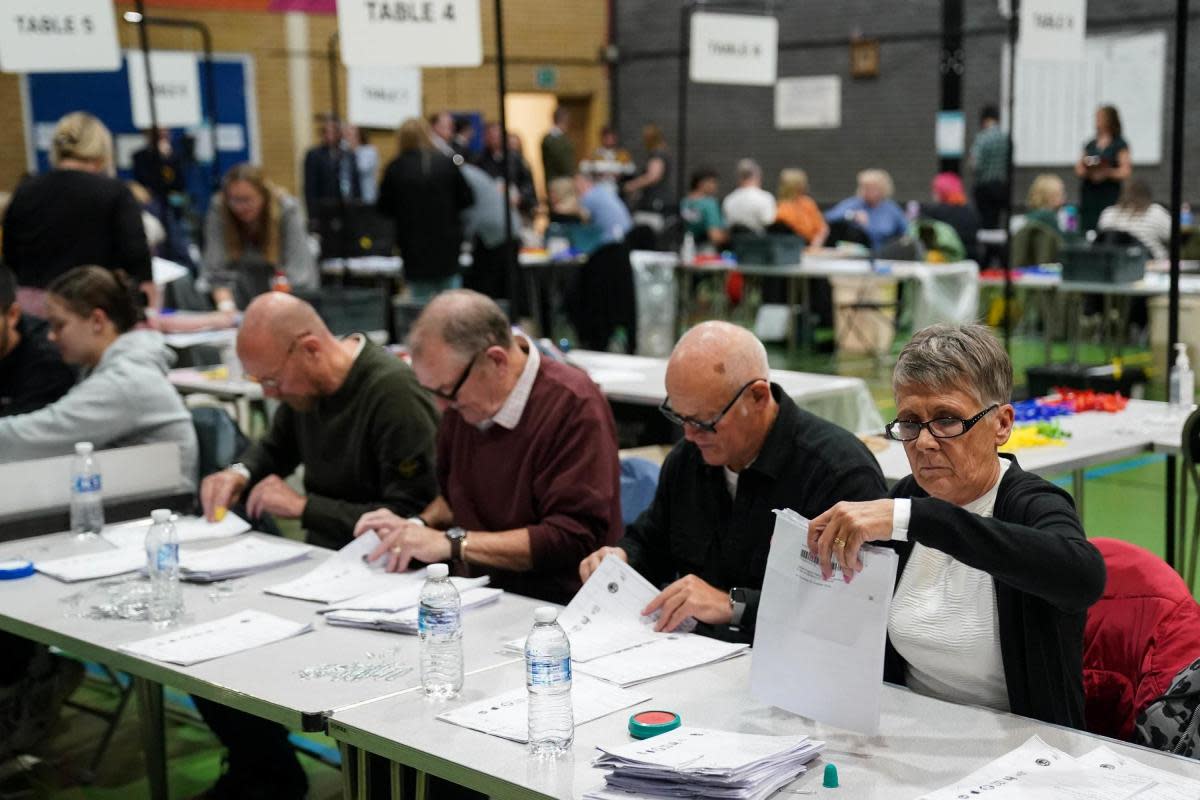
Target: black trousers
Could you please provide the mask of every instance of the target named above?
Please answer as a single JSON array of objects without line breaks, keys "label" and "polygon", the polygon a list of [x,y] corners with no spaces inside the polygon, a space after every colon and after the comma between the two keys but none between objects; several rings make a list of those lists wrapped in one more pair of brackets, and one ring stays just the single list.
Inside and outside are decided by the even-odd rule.
[{"label": "black trousers", "polygon": [[977,183],[974,188],[974,196],[976,207],[979,213],[982,227],[986,229],[994,229],[1001,226],[1001,216],[1007,204],[1009,192],[1007,183],[999,181]]},{"label": "black trousers", "polygon": [[230,781],[243,790],[246,797],[302,798],[307,791],[307,777],[288,738],[288,730],[281,725],[204,698],[193,696],[193,701],[204,720],[228,752]]}]

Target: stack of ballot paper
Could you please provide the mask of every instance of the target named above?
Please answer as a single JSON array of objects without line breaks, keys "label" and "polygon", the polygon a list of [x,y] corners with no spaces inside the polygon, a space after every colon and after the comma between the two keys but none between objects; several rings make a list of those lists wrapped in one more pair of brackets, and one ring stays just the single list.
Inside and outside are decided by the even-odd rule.
[{"label": "stack of ballot paper", "polygon": [[602,754],[593,762],[596,767],[609,770],[605,786],[584,794],[584,800],[627,800],[630,793],[643,798],[680,797],[728,798],[739,800],[757,800],[768,797],[806,771],[806,765],[818,756],[825,744],[803,735],[773,736],[685,727],[652,738],[611,747],[599,747]]},{"label": "stack of ballot paper", "polygon": [[[209,523],[203,517],[187,516],[178,516],[173,519],[179,543],[183,544],[210,539],[233,537],[251,530],[251,525],[235,514],[227,513],[220,522]],[[101,532],[101,537],[114,546],[120,548],[142,548],[151,523],[148,517],[127,522],[105,526]]]},{"label": "stack of ballot paper", "polygon": [[200,550],[186,550],[180,553],[180,575],[185,580],[199,582],[212,582],[240,577],[287,565],[309,557],[314,548],[308,545],[277,537],[256,536],[241,538],[234,542],[210,549]]},{"label": "stack of ballot paper", "polygon": [[[741,655],[748,650],[748,645],[721,641],[685,632],[694,626],[694,620],[673,632],[654,632],[657,616],[645,617],[640,613],[660,592],[621,558],[610,556],[605,559],[559,616],[559,623],[568,634],[576,671],[624,686]],[[506,650],[523,653],[524,638],[506,643]]]},{"label": "stack of ballot paper", "polygon": [[146,562],[145,550],[138,548],[116,548],[56,559],[35,561],[35,568],[39,572],[64,582],[71,582],[109,577],[136,571],[144,567]]},{"label": "stack of ballot paper", "polygon": [[1200,781],[1148,767],[1102,746],[1077,759],[1033,736],[1021,746],[951,785],[921,796],[920,800],[947,800],[984,795],[991,800],[1061,800],[1066,797],[1091,800],[1189,800],[1200,797]]},{"label": "stack of ballot paper", "polygon": [[[523,686],[499,695],[462,706],[440,714],[437,719],[467,728],[521,743],[528,742],[528,689]],[[573,681],[571,696],[574,721],[576,727],[620,710],[650,700],[650,695],[637,691],[615,687],[601,681],[583,676],[576,676]]]},{"label": "stack of ballot paper", "polygon": [[[376,629],[390,632],[414,635],[418,633],[418,609],[415,600],[413,604],[396,611],[387,611],[347,608],[330,610],[325,613],[325,620],[332,625]],[[465,611],[496,601],[503,592],[503,590],[479,586],[475,588],[460,588],[461,609]],[[472,579],[461,579],[470,583]]]},{"label": "stack of ballot paper", "polygon": [[181,628],[141,641],[121,645],[118,649],[142,657],[187,666],[280,641],[312,631],[311,623],[293,621],[263,612],[247,609],[232,615],[196,625]]},{"label": "stack of ballot paper", "polygon": [[299,578],[263,589],[270,594],[329,604],[341,602],[362,595],[387,591],[400,585],[404,579],[404,573],[388,573],[383,569],[385,558],[369,564],[365,559],[381,542],[373,531],[368,531],[329,557],[319,566]]}]

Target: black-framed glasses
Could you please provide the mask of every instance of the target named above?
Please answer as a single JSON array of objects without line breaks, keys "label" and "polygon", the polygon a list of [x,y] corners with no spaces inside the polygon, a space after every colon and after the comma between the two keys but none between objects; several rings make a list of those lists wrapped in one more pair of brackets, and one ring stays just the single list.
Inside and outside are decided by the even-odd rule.
[{"label": "black-framed glasses", "polygon": [[281,381],[281,377],[286,368],[291,356],[295,350],[300,340],[310,333],[306,331],[297,335],[292,341],[280,366],[273,377],[256,378],[250,375],[251,379],[256,380],[264,390],[270,390],[274,391],[279,389]]},{"label": "black-framed glasses", "polygon": [[889,439],[905,442],[916,440],[923,429],[928,430],[933,437],[941,439],[954,438],[965,434],[990,412],[998,408],[1000,404],[993,404],[968,419],[953,417],[943,417],[925,421],[895,420],[884,427]]},{"label": "black-framed glasses", "polygon": [[486,348],[476,353],[469,361],[462,374],[448,393],[440,389],[428,387],[423,387],[429,392],[435,396],[449,403],[455,403],[459,392],[471,374],[474,365],[482,354],[486,352]]},{"label": "black-framed glasses", "polygon": [[698,431],[709,433],[716,433],[716,426],[737,402],[745,391],[756,382],[767,380],[764,378],[756,378],[743,385],[719,413],[711,419],[706,421],[680,415],[669,406],[669,396],[660,404],[659,409],[664,416],[673,423],[682,426],[689,426]]}]

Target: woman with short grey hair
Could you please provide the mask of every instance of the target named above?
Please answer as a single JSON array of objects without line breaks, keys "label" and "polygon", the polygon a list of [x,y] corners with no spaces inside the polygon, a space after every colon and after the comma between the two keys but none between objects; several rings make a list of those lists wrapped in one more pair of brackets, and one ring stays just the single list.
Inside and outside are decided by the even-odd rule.
[{"label": "woman with short grey hair", "polygon": [[996,452],[1011,436],[1015,412],[1009,401],[1013,371],[1007,354],[986,327],[937,325],[919,331],[901,352],[892,379],[898,416],[886,426],[888,437],[902,442],[913,473],[894,486],[889,500],[838,503],[809,524],[809,548],[819,554],[824,576],[831,577],[835,563],[847,581],[863,566],[857,555],[863,543],[891,541],[901,558],[889,619],[885,679],[941,699],[986,706],[1080,729],[1084,728],[1082,670],[1083,634],[1087,608],[1104,592],[1105,570],[1100,552],[1088,542],[1069,495],[1042,478],[1022,470],[1013,456]]}]

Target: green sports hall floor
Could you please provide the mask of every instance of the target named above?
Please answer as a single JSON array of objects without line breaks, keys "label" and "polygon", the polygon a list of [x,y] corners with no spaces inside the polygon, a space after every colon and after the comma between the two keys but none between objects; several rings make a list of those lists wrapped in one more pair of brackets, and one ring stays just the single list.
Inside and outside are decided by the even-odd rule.
[{"label": "green sports hall floor", "polygon": [[[39,752],[42,762],[22,768],[12,762],[0,768],[0,798],[55,798],[59,800],[122,800],[147,796],[135,704],[130,704],[94,781],[84,786],[78,779],[104,727],[97,718],[66,708],[53,736]],[[1089,469],[1086,484],[1085,527],[1090,535],[1127,539],[1161,555],[1163,551],[1165,464],[1163,457],[1147,456]],[[220,767],[221,749],[204,726],[188,718],[190,712],[179,699],[168,694],[168,706],[177,709],[168,718],[168,744],[172,798],[187,798],[203,790],[215,779]],[[854,375],[865,379],[885,419],[890,419],[894,409],[890,391],[890,366],[867,359],[837,359],[829,355],[804,354],[789,360],[781,349],[771,351],[772,365],[806,371]],[[340,798],[340,775],[335,769],[315,758],[302,756],[311,781],[310,799]],[[1015,372],[1020,384],[1026,366],[1043,362],[1042,340],[1015,337],[1013,348]],[[336,744],[320,734],[296,737],[304,748],[324,758],[336,758]],[[109,693],[99,682],[88,680],[74,698],[97,704],[111,702]],[[1161,379],[1147,386],[1148,399],[1163,399],[1165,392]],[[1082,360],[1097,362],[1103,360],[1098,347],[1084,345]],[[1058,483],[1070,490],[1069,476],[1057,476]]]}]

